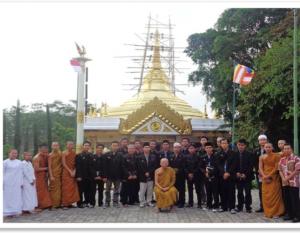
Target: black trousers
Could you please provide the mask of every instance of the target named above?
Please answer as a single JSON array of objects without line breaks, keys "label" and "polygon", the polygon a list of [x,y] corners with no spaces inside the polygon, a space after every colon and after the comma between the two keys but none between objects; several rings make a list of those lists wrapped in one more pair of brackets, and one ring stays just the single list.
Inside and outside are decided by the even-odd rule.
[{"label": "black trousers", "polygon": [[135,201],[135,199],[136,191],[135,193],[136,187],[136,180],[127,180],[122,182],[120,196],[120,201],[123,205],[128,204],[133,205]]},{"label": "black trousers", "polygon": [[188,198],[189,196],[188,203],[191,205],[193,205],[194,201],[193,196],[193,191],[195,185],[196,194],[197,194],[198,205],[201,206],[201,185],[203,184],[202,180],[200,176],[194,176],[193,179],[187,179],[188,191]]},{"label": "black trousers", "polygon": [[175,188],[178,190],[178,199],[177,204],[180,205],[184,205],[185,203],[185,176],[181,174],[176,174]]},{"label": "black trousers", "polygon": [[237,187],[238,195],[237,193],[238,203],[237,208],[240,210],[242,210],[245,204],[246,211],[247,210],[251,210],[252,201],[251,190],[252,186],[252,182],[248,180],[237,180],[237,184],[236,182]]},{"label": "black trousers", "polygon": [[218,179],[214,178],[210,180],[207,179],[205,183],[207,199],[207,208],[211,209],[212,208],[216,209],[219,208],[219,194],[218,187],[219,183]]},{"label": "black trousers", "polygon": [[300,207],[299,192],[299,188],[297,187],[289,187],[288,190],[290,202],[290,206],[287,208],[289,208],[288,212],[290,212],[290,215],[288,215],[292,218],[296,218],[300,220]]},{"label": "black trousers", "polygon": [[138,180],[136,180],[138,179],[134,180],[135,185],[134,186],[134,201],[135,203],[139,203],[139,195],[138,195],[140,188],[140,184]]},{"label": "black trousers", "polygon": [[289,186],[282,186],[282,197],[284,202],[285,210],[285,215],[289,216],[290,218],[292,214],[291,213],[291,201],[289,197]]},{"label": "black trousers", "polygon": [[103,204],[103,196],[104,186],[104,182],[101,180],[97,180],[96,183],[96,188],[98,192],[98,206],[102,206]]},{"label": "black trousers", "polygon": [[262,209],[263,209],[262,200],[262,182],[259,181],[258,176],[256,176],[256,181],[258,186],[259,192],[260,207]]},{"label": "black trousers", "polygon": [[221,208],[226,211],[228,210],[235,209],[235,181],[230,179],[224,180],[222,177],[221,180]]},{"label": "black trousers", "polygon": [[96,184],[94,180],[90,179],[82,179],[82,180],[77,182],[78,184],[79,193],[80,197],[80,201],[76,204],[78,205],[87,204],[95,205],[95,200]]}]

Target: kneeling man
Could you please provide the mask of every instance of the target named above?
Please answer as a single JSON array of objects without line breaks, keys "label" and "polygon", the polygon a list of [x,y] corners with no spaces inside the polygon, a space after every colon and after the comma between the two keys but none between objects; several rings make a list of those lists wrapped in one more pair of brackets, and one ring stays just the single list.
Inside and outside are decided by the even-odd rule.
[{"label": "kneeling man", "polygon": [[177,193],[177,189],[174,187],[175,181],[176,178],[174,169],[170,167],[168,167],[169,164],[168,159],[164,158],[160,160],[160,168],[156,169],[155,174],[155,185],[154,190],[156,197],[157,202],[156,204],[159,212],[162,209],[166,209],[171,210],[173,206],[176,202]]}]

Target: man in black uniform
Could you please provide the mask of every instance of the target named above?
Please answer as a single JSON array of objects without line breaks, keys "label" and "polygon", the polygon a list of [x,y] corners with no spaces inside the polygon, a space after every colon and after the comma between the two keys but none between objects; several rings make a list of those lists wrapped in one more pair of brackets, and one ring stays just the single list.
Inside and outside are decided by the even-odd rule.
[{"label": "man in black uniform", "polygon": [[[208,138],[205,136],[201,136],[200,139],[200,146],[198,150],[197,151],[198,156],[201,157],[205,156],[206,153],[205,148],[205,144],[208,142]],[[205,182],[201,182],[201,198],[202,204],[205,204],[207,200],[207,196],[206,191]]]},{"label": "man in black uniform", "polygon": [[200,162],[200,156],[198,156],[196,152],[196,148],[194,144],[190,144],[189,149],[189,153],[186,157],[186,162],[185,171],[187,179],[188,189],[188,194],[189,198],[188,203],[188,207],[193,207],[194,202],[193,195],[193,186],[195,186],[195,188],[197,196],[198,204],[198,208],[202,208],[201,197],[201,185],[203,182],[203,178],[201,177]]},{"label": "man in black uniform", "polygon": [[128,152],[125,156],[123,162],[123,176],[121,188],[121,202],[125,207],[128,205],[134,205],[135,199],[135,198],[138,194],[134,192],[138,191],[137,189],[136,191],[137,175],[137,159],[135,156],[136,149],[134,144],[129,144],[128,147]]},{"label": "man in black uniform", "polygon": [[262,199],[262,179],[260,175],[259,174],[259,159],[261,155],[265,154],[264,146],[268,141],[267,136],[262,134],[261,136],[260,134],[258,138],[259,148],[255,149],[253,153],[254,157],[253,156],[254,162],[254,166],[256,178],[257,183],[259,190],[260,208],[255,211],[258,212],[263,212]]},{"label": "man in black uniform", "polygon": [[186,137],[183,137],[181,140],[181,151],[183,155],[187,155],[189,152],[188,153],[188,148],[190,143],[190,139]]},{"label": "man in black uniform", "polygon": [[[96,152],[94,156],[93,163],[93,176],[96,183],[96,188],[98,192],[98,205],[100,208],[103,204],[103,199],[104,183],[105,183],[107,179],[105,174],[104,171],[104,160],[103,155],[104,145],[99,143],[96,146]],[[96,197],[94,196],[96,195],[92,194],[93,199]]]},{"label": "man in black uniform", "polygon": [[125,157],[125,153],[126,155],[128,151],[127,145],[128,147],[128,139],[126,138],[122,138],[120,142],[120,146],[119,147],[118,152],[121,152]]},{"label": "man in black uniform", "polygon": [[114,185],[113,196],[113,206],[115,207],[119,207],[118,202],[119,202],[120,184],[121,186],[122,172],[123,158],[122,154],[118,151],[119,145],[117,141],[113,141],[111,144],[111,151],[106,153],[103,157],[104,159],[104,168],[105,174],[107,178],[106,184],[105,199],[105,203],[104,208],[106,208],[110,206],[111,197],[111,193],[110,193],[112,185],[113,184]]},{"label": "man in black uniform", "polygon": [[221,149],[218,153],[218,166],[221,190],[220,192],[221,194],[221,207],[220,212],[226,211],[230,211],[232,214],[236,214],[235,205],[235,188],[237,165],[237,154],[231,150],[229,148],[229,143],[227,139],[222,139],[221,142]]},{"label": "man in black uniform", "polygon": [[208,141],[205,145],[205,149],[206,153],[203,157],[200,158],[200,165],[202,173],[202,176],[205,181],[206,192],[207,196],[207,207],[208,209],[212,209],[213,212],[217,212],[217,210],[219,207],[219,196],[218,187],[219,181],[218,183],[219,178],[218,169],[218,159],[216,154],[214,153],[213,148],[213,144],[209,142]]},{"label": "man in black uniform", "polygon": [[[92,197],[93,193],[95,196],[95,183],[93,174],[92,170],[92,166],[94,157],[92,153],[89,152],[91,144],[87,141],[86,140],[83,144],[83,149],[81,153],[77,154],[75,161],[76,172],[75,177],[76,177],[79,190],[80,200],[76,205],[80,208],[88,207],[93,208],[95,205],[94,199]],[[83,199],[83,195],[84,197],[84,202]]]},{"label": "man in black uniform", "polygon": [[[245,204],[246,212],[251,213],[252,211],[251,205],[252,203],[251,189],[252,187],[252,180],[254,179],[253,168],[253,155],[249,152],[246,149],[247,143],[245,139],[240,139],[237,144],[238,151],[237,152],[237,157],[238,161],[237,170],[236,177],[237,175],[237,180],[236,185],[237,183],[238,196],[238,203],[237,208],[238,212],[243,211],[243,208]],[[245,196],[244,194],[245,191]]]},{"label": "man in black uniform", "polygon": [[177,142],[175,142],[173,146],[173,154],[170,158],[170,162],[169,166],[173,168],[174,169],[176,173],[176,177],[175,186],[178,191],[178,195],[179,193],[177,204],[178,208],[183,208],[185,203],[185,157],[182,153],[181,144]]},{"label": "man in black uniform", "polygon": [[[159,146],[155,140],[150,140],[149,144],[150,146],[150,154],[151,154],[155,155],[157,163],[158,163],[156,166],[158,169],[159,165],[159,152],[160,150],[158,149],[158,145]],[[156,202],[152,197],[152,199],[151,203],[154,204],[152,203],[156,203]]]},{"label": "man in black uniform", "polygon": [[134,144],[136,149],[136,153],[138,156],[143,153],[143,148],[141,140],[135,140]]},{"label": "man in black uniform", "polygon": [[208,138],[205,136],[201,136],[200,139],[200,147],[198,151],[197,152],[199,156],[204,156],[206,153],[205,149],[205,145],[208,141]]},{"label": "man in black uniform", "polygon": [[148,142],[145,142],[143,146],[143,152],[138,158],[138,178],[140,186],[139,194],[140,204],[141,209],[147,205],[149,206],[153,206],[153,203],[151,202],[153,193],[154,179],[154,174],[155,170],[157,167],[157,157],[153,154],[150,153],[150,146]]},{"label": "man in black uniform", "polygon": [[[170,142],[168,140],[164,140],[162,144],[162,149],[159,154],[159,159],[157,168],[160,167],[160,160],[163,158],[167,158],[169,161],[171,154],[172,156],[172,152],[170,150]],[[170,160],[169,163],[170,165]]]}]

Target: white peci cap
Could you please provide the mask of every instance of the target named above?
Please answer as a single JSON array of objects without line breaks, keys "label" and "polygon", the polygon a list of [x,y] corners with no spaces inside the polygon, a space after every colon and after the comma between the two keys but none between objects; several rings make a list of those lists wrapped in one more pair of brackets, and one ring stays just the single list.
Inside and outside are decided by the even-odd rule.
[{"label": "white peci cap", "polygon": [[262,140],[263,139],[267,140],[267,136],[263,134],[261,135],[259,135],[258,140]]},{"label": "white peci cap", "polygon": [[181,147],[181,144],[177,142],[176,141],[173,145],[173,147]]}]

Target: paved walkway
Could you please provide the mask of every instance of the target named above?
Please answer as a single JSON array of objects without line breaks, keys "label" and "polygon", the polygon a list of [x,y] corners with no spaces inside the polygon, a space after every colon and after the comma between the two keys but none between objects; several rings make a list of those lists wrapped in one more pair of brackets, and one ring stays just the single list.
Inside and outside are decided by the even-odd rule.
[{"label": "paved walkway", "polygon": [[[283,222],[283,219],[268,219],[264,217],[262,213],[250,213],[242,212],[234,215],[228,212],[224,213],[213,213],[212,211],[208,211],[201,210],[195,207],[191,208],[174,209],[174,212],[168,213],[157,213],[155,208],[150,207],[141,208],[138,206],[125,207],[127,208],[122,207],[118,208],[112,207],[105,209],[98,207],[92,209],[88,208],[80,209],[76,208],[67,210],[58,209],[52,211],[46,210],[40,213],[27,216],[21,216],[10,219],[6,219],[3,221],[9,223],[14,222],[23,223],[27,222],[34,223],[112,223],[116,222],[121,223],[213,223],[211,222],[222,223],[228,222],[231,223],[266,223]],[[257,190],[252,190],[253,204],[253,209],[258,208],[258,197]]]}]

